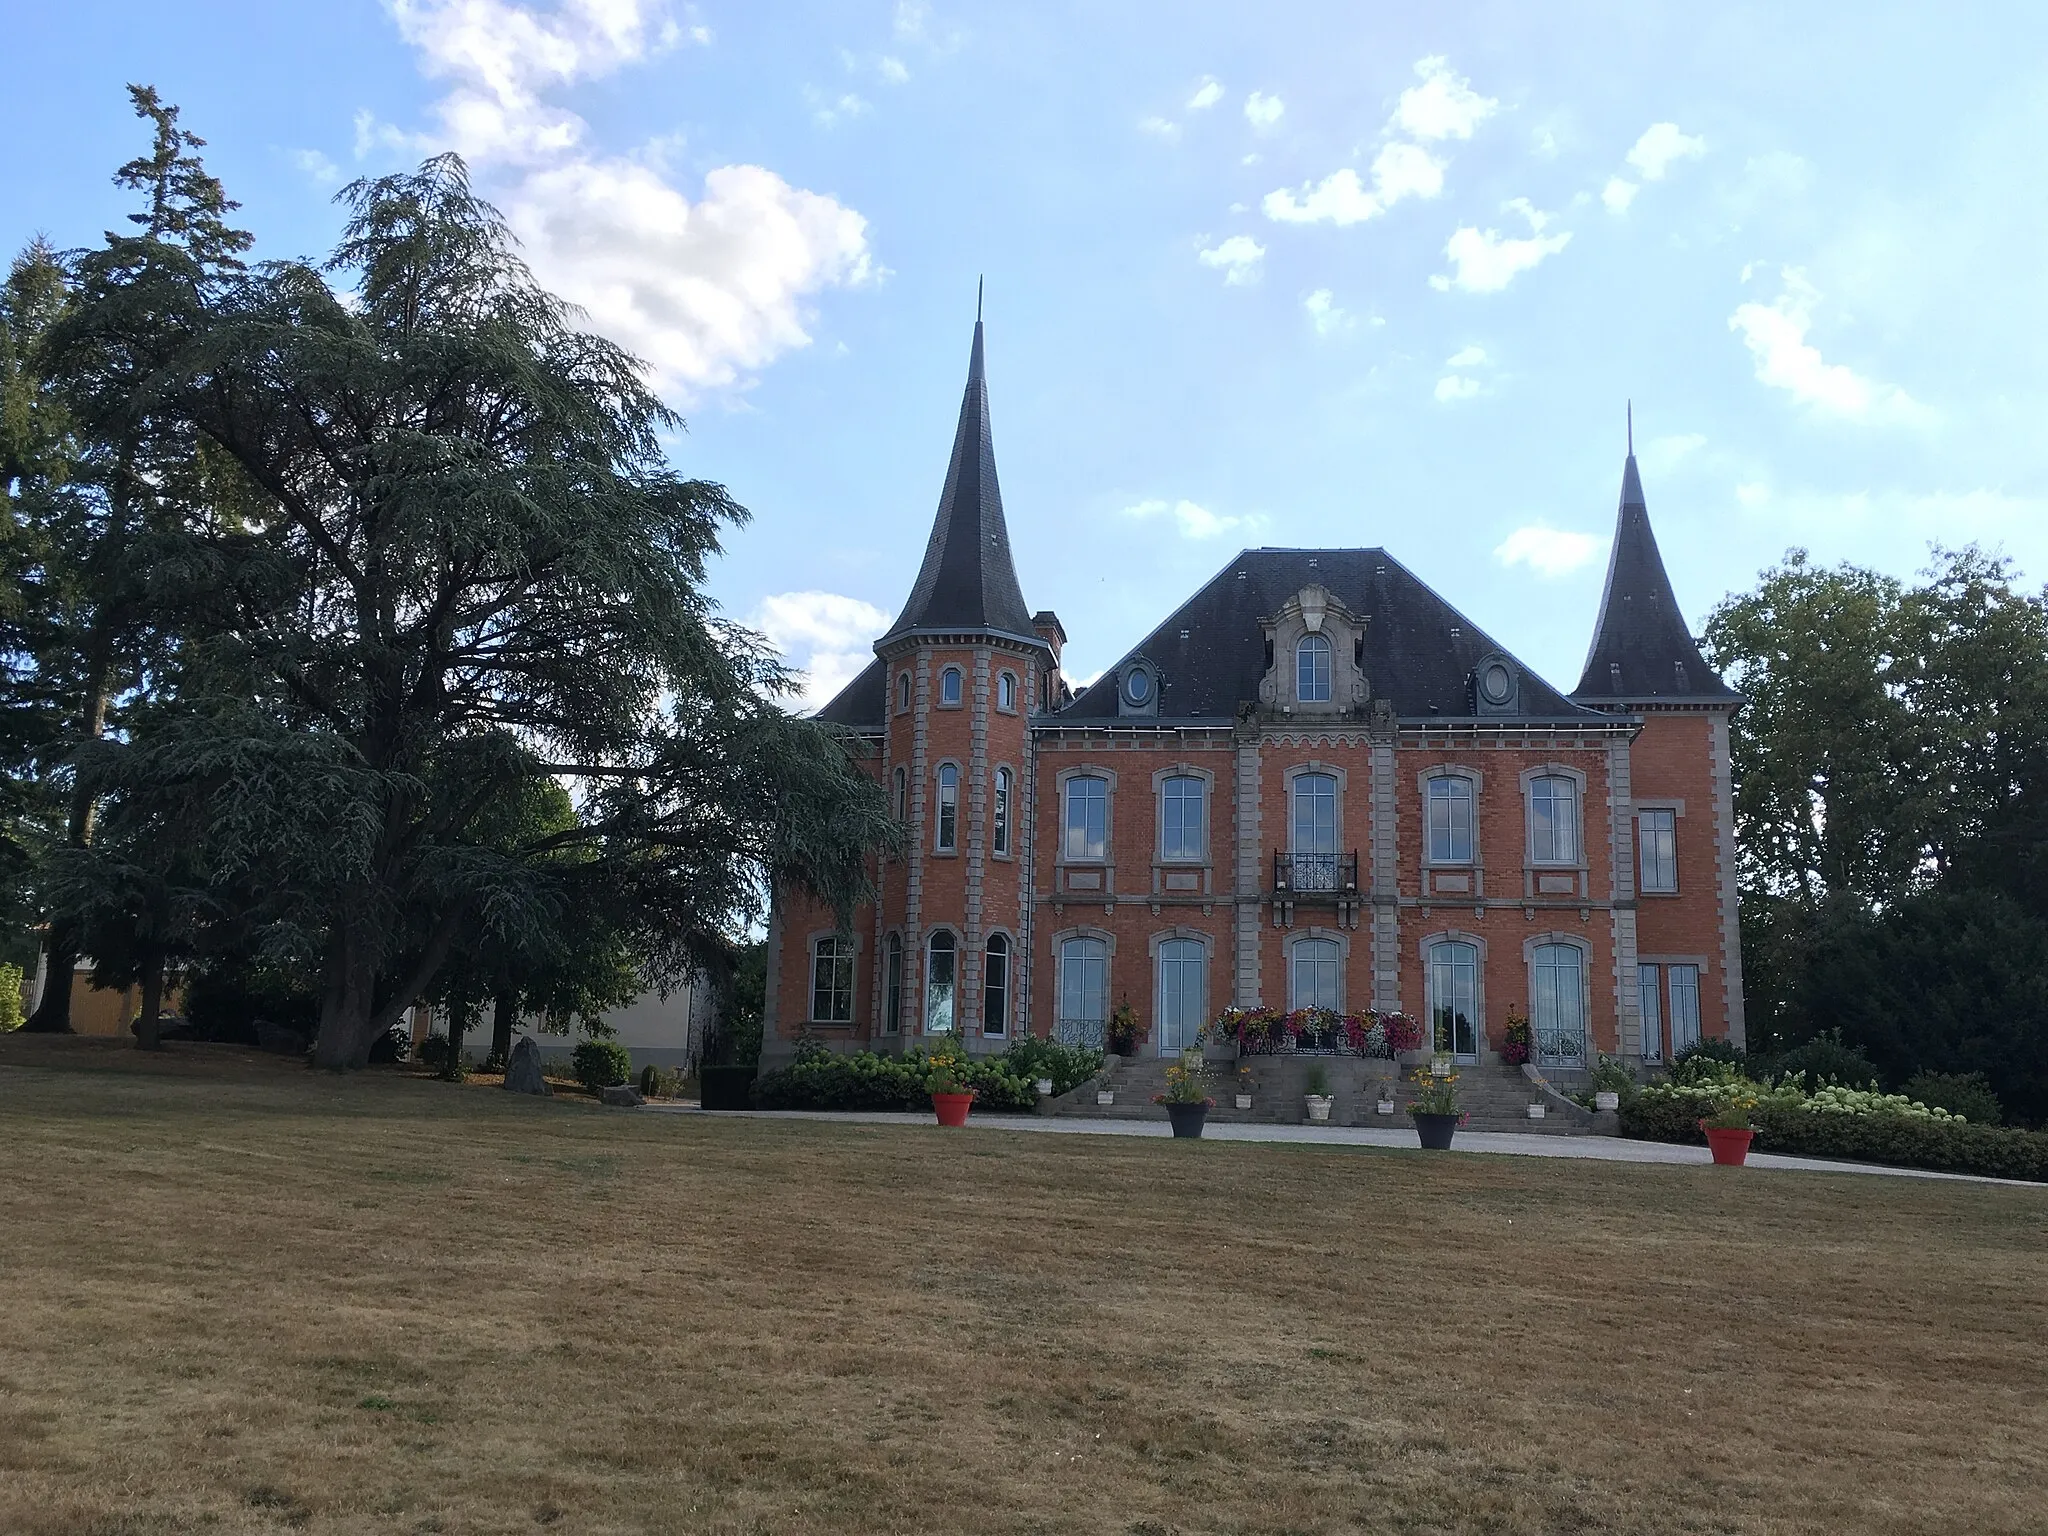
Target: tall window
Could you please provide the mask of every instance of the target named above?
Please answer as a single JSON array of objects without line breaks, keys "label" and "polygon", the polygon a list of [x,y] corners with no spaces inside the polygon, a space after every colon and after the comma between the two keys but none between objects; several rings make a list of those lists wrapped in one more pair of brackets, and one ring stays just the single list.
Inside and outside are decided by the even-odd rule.
[{"label": "tall window", "polygon": [[909,710],[911,697],[911,676],[907,671],[899,674],[897,689],[897,706],[899,710]]},{"label": "tall window", "polygon": [[1642,1055],[1646,1061],[1660,1061],[1663,1055],[1662,1038],[1663,1033],[1660,1000],[1659,968],[1652,964],[1638,964],[1638,993],[1642,1040]]},{"label": "tall window", "polygon": [[1309,634],[1302,638],[1296,648],[1296,697],[1299,702],[1329,702],[1332,696],[1332,648],[1328,638],[1320,634]]},{"label": "tall window", "polygon": [[1586,1054],[1583,979],[1583,951],[1571,944],[1538,945],[1532,955],[1532,1028],[1541,1057],[1556,1064],[1584,1064]]},{"label": "tall window", "polygon": [[1337,889],[1337,788],[1334,776],[1314,773],[1297,775],[1292,782],[1292,884],[1297,891],[1325,891]]},{"label": "tall window", "polygon": [[1107,1018],[1107,945],[1099,939],[1079,937],[1063,940],[1060,950],[1059,977],[1059,1038],[1075,1043],[1101,1045]]},{"label": "tall window", "polygon": [[1427,858],[1434,863],[1467,864],[1473,861],[1474,829],[1472,783],[1463,777],[1441,777],[1428,780],[1427,809]]},{"label": "tall window", "polygon": [[1002,1035],[1007,1031],[1010,948],[1008,938],[1002,934],[993,934],[987,941],[982,997],[984,1011],[983,1030],[986,1035]]},{"label": "tall window", "polygon": [[1575,864],[1579,861],[1579,809],[1576,781],[1561,775],[1548,775],[1531,780],[1529,792],[1529,811],[1531,831],[1531,856],[1536,863]]},{"label": "tall window", "polygon": [[1204,853],[1203,823],[1205,782],[1189,775],[1165,779],[1162,789],[1162,824],[1161,857],[1166,860],[1200,860]]},{"label": "tall window", "polygon": [[1296,1009],[1312,1007],[1335,1009],[1339,1007],[1340,950],[1336,940],[1304,939],[1294,943],[1290,961],[1290,1007]]},{"label": "tall window", "polygon": [[884,1027],[886,1034],[900,1033],[902,1022],[904,971],[904,952],[901,934],[891,933],[887,938],[886,952],[884,1011]]},{"label": "tall window", "polygon": [[1006,671],[999,674],[998,681],[998,707],[1005,711],[1013,711],[1016,707],[1017,681],[1015,674]]},{"label": "tall window", "polygon": [[899,822],[908,822],[908,780],[906,767],[898,766],[894,771],[894,794],[895,814]]},{"label": "tall window", "polygon": [[1478,953],[1476,945],[1461,941],[1444,941],[1431,946],[1428,953],[1429,1002],[1434,1030],[1434,1049],[1457,1056],[1476,1057],[1478,1050]]},{"label": "tall window", "polygon": [[948,667],[942,670],[940,681],[940,702],[942,706],[952,707],[962,704],[963,680],[961,669],[954,667]]},{"label": "tall window", "polygon": [[937,792],[935,849],[940,852],[952,852],[957,850],[959,769],[956,765],[948,763],[940,766],[937,773]]},{"label": "tall window", "polygon": [[1069,861],[1103,860],[1106,851],[1107,781],[1099,777],[1078,776],[1067,779],[1065,786],[1064,856]]},{"label": "tall window", "polygon": [[1007,855],[1011,852],[1010,831],[1012,774],[1008,767],[998,767],[994,775],[992,850],[996,855]]},{"label": "tall window", "polygon": [[1157,1010],[1160,1055],[1177,1056],[1185,1048],[1196,1043],[1197,1035],[1204,1022],[1206,957],[1205,946],[1195,939],[1172,939],[1159,944],[1159,990]]},{"label": "tall window", "polygon": [[1671,1044],[1674,1055],[1698,1043],[1701,1037],[1699,969],[1696,965],[1682,964],[1669,966]]},{"label": "tall window", "polygon": [[1639,814],[1640,891],[1653,893],[1673,893],[1678,889],[1675,847],[1675,810],[1667,809],[1645,809]]},{"label": "tall window", "polygon": [[949,931],[934,932],[928,942],[925,994],[924,1029],[927,1034],[951,1033],[955,1026],[954,1000],[957,953],[956,940]]},{"label": "tall window", "polygon": [[813,952],[811,1021],[820,1023],[843,1024],[851,1022],[853,1017],[854,956],[852,939],[846,936],[828,936],[817,941]]}]

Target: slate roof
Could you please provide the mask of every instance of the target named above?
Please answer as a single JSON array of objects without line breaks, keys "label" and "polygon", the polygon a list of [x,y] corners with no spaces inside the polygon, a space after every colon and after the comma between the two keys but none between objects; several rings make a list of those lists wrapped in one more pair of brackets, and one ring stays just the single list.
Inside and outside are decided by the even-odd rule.
[{"label": "slate roof", "polygon": [[1632,451],[1626,459],[1616,528],[1602,605],[1584,671],[1572,697],[1587,704],[1609,706],[1635,700],[1737,701],[1740,696],[1709,667],[1698,650],[1677,601],[1651,529],[1636,460]]},{"label": "slate roof", "polygon": [[918,577],[902,612],[882,642],[913,631],[992,630],[1037,643],[1013,563],[994,458],[984,364],[984,327],[977,317],[954,446],[932,532]]},{"label": "slate roof", "polygon": [[886,723],[888,678],[886,664],[878,657],[871,662],[829,702],[818,711],[815,718],[848,727],[879,727]]},{"label": "slate roof", "polygon": [[[1471,677],[1482,660],[1506,650],[1382,549],[1260,549],[1245,550],[1057,716],[1064,721],[1116,718],[1119,668],[1140,655],[1159,671],[1159,719],[1234,718],[1241,702],[1256,699],[1266,670],[1264,633],[1259,625],[1307,585],[1319,583],[1356,615],[1366,616],[1363,668],[1373,697],[1389,699],[1399,717],[1472,717]],[[1517,661],[1520,678],[1517,718],[1580,719],[1591,713],[1572,702]]]}]

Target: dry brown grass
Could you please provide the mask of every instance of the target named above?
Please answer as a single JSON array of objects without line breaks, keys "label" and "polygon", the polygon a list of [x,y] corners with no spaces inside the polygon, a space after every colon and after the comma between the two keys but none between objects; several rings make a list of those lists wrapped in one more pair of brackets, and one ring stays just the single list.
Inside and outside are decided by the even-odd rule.
[{"label": "dry brown grass", "polygon": [[1317,1148],[930,1131],[623,1114],[372,1074],[345,1081],[199,1047],[143,1064],[128,1050],[0,1039],[0,1530],[27,1535],[269,1531],[630,1532],[2040,1531],[2048,1520],[2048,1197],[2037,1191],[1869,1177],[1783,1175]]}]

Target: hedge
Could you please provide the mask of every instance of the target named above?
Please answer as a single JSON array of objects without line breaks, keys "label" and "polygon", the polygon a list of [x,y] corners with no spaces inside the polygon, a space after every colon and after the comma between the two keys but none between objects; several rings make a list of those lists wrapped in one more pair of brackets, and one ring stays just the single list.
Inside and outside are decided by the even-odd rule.
[{"label": "hedge", "polygon": [[[751,1100],[755,1108],[843,1111],[924,1111],[932,1107],[922,1060],[916,1057],[895,1057],[864,1051],[849,1053],[821,1052],[803,1056],[786,1068],[761,1075],[753,1084]],[[976,1095],[976,1108],[985,1111],[1028,1111],[1035,1107],[1037,1095],[1033,1082],[1008,1073],[999,1059],[970,1063],[964,1075]]]},{"label": "hedge", "polygon": [[[1889,1114],[1847,1115],[1817,1113],[1803,1108],[1766,1106],[1754,1115],[1756,1151],[1793,1155],[1827,1157],[1944,1172],[2048,1182],[2048,1133]],[[1620,1114],[1622,1135],[1636,1139],[1703,1145],[1696,1106],[1639,1093],[1624,1101]]]}]

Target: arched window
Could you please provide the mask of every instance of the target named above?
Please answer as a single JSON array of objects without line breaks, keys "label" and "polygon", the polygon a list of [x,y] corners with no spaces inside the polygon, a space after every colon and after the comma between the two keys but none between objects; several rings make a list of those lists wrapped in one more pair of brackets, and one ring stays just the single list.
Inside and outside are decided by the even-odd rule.
[{"label": "arched window", "polygon": [[899,674],[897,689],[897,706],[899,710],[909,710],[911,697],[911,677],[908,671]]},{"label": "arched window", "polygon": [[1313,1008],[1339,1009],[1340,950],[1337,941],[1321,939],[1301,939],[1294,944],[1290,958],[1290,1009]]},{"label": "arched window", "polygon": [[901,765],[894,769],[894,797],[895,815],[899,822],[908,823],[908,792],[907,769]]},{"label": "arched window", "polygon": [[1428,780],[1427,807],[1427,857],[1431,863],[1469,864],[1473,861],[1474,828],[1472,782],[1462,777],[1440,777]]},{"label": "arched window", "polygon": [[962,673],[959,668],[950,666],[941,671],[939,704],[946,707],[956,707],[962,703],[963,684]]},{"label": "arched window", "polygon": [[1306,773],[1295,776],[1292,782],[1291,851],[1292,886],[1296,891],[1328,891],[1338,889],[1337,824],[1337,784],[1333,774]]},{"label": "arched window", "polygon": [[884,1027],[886,1034],[900,1033],[902,1021],[904,970],[904,953],[902,936],[892,932],[887,938],[886,955],[884,1009]]},{"label": "arched window", "polygon": [[1531,955],[1531,1022],[1540,1061],[1557,1066],[1584,1066],[1587,1060],[1583,950],[1571,944],[1545,944],[1536,946]]},{"label": "arched window", "polygon": [[1460,941],[1446,941],[1431,945],[1428,954],[1429,1003],[1434,1033],[1434,1050],[1476,1060],[1478,1049],[1478,953],[1476,945]]},{"label": "arched window", "polygon": [[1014,673],[1003,671],[998,678],[998,708],[1005,711],[1014,711],[1016,707],[1017,681]]},{"label": "arched window", "polygon": [[951,1033],[955,1026],[954,1000],[957,953],[956,940],[950,932],[941,930],[932,934],[928,942],[925,993],[924,1030],[928,1034]]},{"label": "arched window", "polygon": [[1008,767],[998,767],[994,774],[992,850],[996,855],[1007,855],[1011,852],[1010,831],[1012,774]]},{"label": "arched window", "polygon": [[937,772],[935,850],[941,852],[957,851],[959,770],[956,764],[947,763],[940,766]]},{"label": "arched window", "polygon": [[1531,857],[1534,862],[1573,865],[1579,862],[1579,820],[1578,787],[1573,779],[1560,775],[1546,775],[1531,780],[1529,791],[1529,815],[1531,834]]},{"label": "arched window", "polygon": [[834,935],[817,940],[813,949],[811,1022],[845,1025],[853,1020],[854,946],[850,936]]},{"label": "arched window", "polygon": [[1156,1014],[1159,1026],[1159,1051],[1162,1056],[1178,1056],[1182,1050],[1194,1044],[1205,1020],[1206,946],[1194,939],[1171,939],[1158,946],[1158,998]]},{"label": "arched window", "polygon": [[1059,950],[1059,1016],[1056,1026],[1056,1037],[1069,1043],[1101,1046],[1106,1039],[1108,950],[1101,939],[1079,937],[1063,940]]},{"label": "arched window", "polygon": [[1161,789],[1161,858],[1165,860],[1200,860],[1204,854],[1204,780],[1191,776],[1177,776],[1164,780]]},{"label": "arched window", "polygon": [[1332,696],[1332,649],[1329,639],[1324,635],[1313,633],[1305,636],[1298,642],[1295,655],[1296,671],[1296,697],[1298,702],[1329,702]]},{"label": "arched window", "polygon": [[1063,857],[1069,861],[1098,861],[1104,859],[1106,848],[1107,780],[1099,777],[1081,775],[1066,779]]},{"label": "arched window", "polygon": [[1008,1019],[1010,945],[1007,936],[994,933],[987,941],[982,995],[983,1009],[983,1032],[987,1035],[1006,1034]]}]

